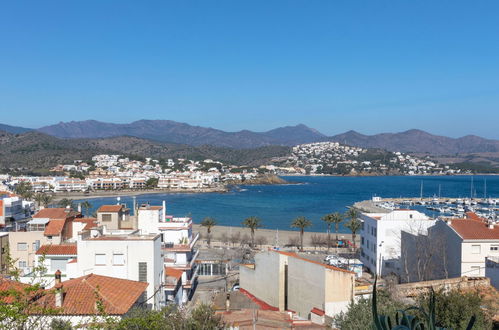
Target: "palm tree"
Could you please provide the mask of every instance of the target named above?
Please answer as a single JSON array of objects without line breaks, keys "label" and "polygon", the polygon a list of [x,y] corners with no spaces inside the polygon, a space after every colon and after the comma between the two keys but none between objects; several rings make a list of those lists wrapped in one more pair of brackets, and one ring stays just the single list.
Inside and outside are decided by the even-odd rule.
[{"label": "palm tree", "polygon": [[255,230],[261,227],[261,219],[257,217],[253,216],[246,218],[242,223],[242,225],[250,229],[251,231],[251,246],[253,249],[254,245],[254,238]]},{"label": "palm tree", "polygon": [[92,204],[88,201],[85,201],[81,203],[81,206],[84,210],[85,208],[85,216],[88,217],[89,208],[90,209],[92,208]]},{"label": "palm tree", "polygon": [[15,187],[14,190],[15,193],[20,196],[24,199],[31,199],[33,196],[32,186],[31,183],[23,181],[23,182],[18,183]]},{"label": "palm tree", "polygon": [[352,236],[354,251],[356,247],[356,233],[358,232],[362,225],[362,223],[359,219],[360,214],[358,210],[354,208],[350,208],[346,213],[345,216],[350,219],[345,225],[345,227],[349,229],[352,233]]},{"label": "palm tree", "polygon": [[207,242],[208,246],[210,246],[211,240],[211,230],[217,223],[215,219],[211,217],[205,217],[201,223],[201,226],[206,227],[207,231]]},{"label": "palm tree", "polygon": [[42,204],[45,208],[49,206],[52,202],[54,198],[53,195],[47,194],[43,194],[42,197],[43,197],[41,201]]},{"label": "palm tree", "polygon": [[72,199],[64,198],[60,200],[58,204],[62,207],[65,208],[70,207],[68,208],[73,208],[73,201]]},{"label": "palm tree", "polygon": [[338,247],[338,235],[339,225],[343,220],[343,215],[338,212],[334,212],[336,213],[331,213],[326,215],[321,219],[325,222],[326,222],[328,229],[328,252],[330,248],[330,236],[331,226],[333,223],[335,227],[336,239],[336,244]]},{"label": "palm tree", "polygon": [[44,199],[44,194],[39,192],[34,195],[34,199],[39,209],[42,204]]},{"label": "palm tree", "polygon": [[292,228],[299,228],[300,230],[300,251],[303,251],[303,241],[304,229],[308,227],[312,226],[312,222],[306,218],[302,216],[301,216],[299,217],[298,217],[294,220],[293,221],[291,225]]}]

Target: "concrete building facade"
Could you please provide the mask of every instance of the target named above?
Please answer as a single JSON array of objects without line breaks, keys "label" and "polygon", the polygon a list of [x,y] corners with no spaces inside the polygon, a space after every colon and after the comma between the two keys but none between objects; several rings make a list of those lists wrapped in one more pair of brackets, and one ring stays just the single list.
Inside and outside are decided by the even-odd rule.
[{"label": "concrete building facade", "polygon": [[341,312],[345,311],[354,296],[355,273],[346,270],[305,259],[294,253],[283,252],[272,250],[259,253],[255,256],[255,264],[240,267],[240,287],[265,303],[281,311],[293,310],[301,317],[311,319],[313,314],[322,313],[329,317],[333,317]]}]

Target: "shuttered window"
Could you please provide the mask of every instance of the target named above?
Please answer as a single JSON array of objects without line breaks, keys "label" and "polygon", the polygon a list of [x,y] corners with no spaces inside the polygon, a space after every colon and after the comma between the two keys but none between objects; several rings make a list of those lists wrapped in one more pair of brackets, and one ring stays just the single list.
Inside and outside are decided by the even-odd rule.
[{"label": "shuttered window", "polygon": [[139,262],[138,265],[139,277],[139,281],[143,282],[147,282],[147,262]]}]

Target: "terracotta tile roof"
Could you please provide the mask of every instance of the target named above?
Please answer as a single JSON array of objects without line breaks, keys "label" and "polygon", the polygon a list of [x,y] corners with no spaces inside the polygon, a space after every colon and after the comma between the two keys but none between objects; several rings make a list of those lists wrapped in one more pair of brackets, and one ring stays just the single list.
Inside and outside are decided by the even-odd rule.
[{"label": "terracotta tile roof", "polygon": [[[64,294],[63,302],[60,314],[69,315],[93,315],[99,313],[96,309],[96,292],[102,302],[106,314],[113,315],[122,315],[128,312],[148,286],[148,283],[115,278],[112,277],[90,274],[85,276],[66,281],[61,283]],[[55,296],[53,288],[50,293],[38,300],[40,303],[50,307],[55,307]]]},{"label": "terracotta tile roof", "polygon": [[178,269],[171,267],[165,267],[165,272],[166,276],[169,276],[174,277],[178,279],[180,279],[183,273],[183,270]]},{"label": "terracotta tile roof", "polygon": [[308,262],[315,264],[320,265],[328,269],[344,272],[352,274],[356,274],[354,272],[341,268],[329,265],[319,262],[302,257],[297,254],[293,252],[287,252],[274,250],[270,250],[290,257],[292,257]]},{"label": "terracotta tile roof", "polygon": [[121,205],[103,205],[96,211],[99,212],[111,212],[113,213],[121,211],[121,209],[124,207]]},{"label": "terracotta tile roof", "polygon": [[78,218],[73,221],[75,222],[79,222],[84,223],[86,224],[83,230],[87,230],[98,226],[96,218]]},{"label": "terracotta tile roof", "polygon": [[456,219],[452,220],[450,225],[457,233],[461,238],[475,240],[486,239],[499,240],[499,225],[492,226],[494,227],[489,229],[488,224],[481,220],[476,220],[468,218],[469,219]]},{"label": "terracotta tile roof", "polygon": [[3,216],[3,200],[0,200],[0,216]]},{"label": "terracotta tile roof", "polygon": [[68,264],[71,263],[77,263],[78,262],[77,258],[76,258],[72,259],[72,260],[68,262]]},{"label": "terracotta tile roof", "polygon": [[37,255],[43,255],[41,254],[50,255],[77,255],[77,245],[75,244],[52,244],[50,245],[44,245],[39,248],[36,252]]},{"label": "terracotta tile roof", "polygon": [[78,213],[65,208],[44,208],[38,212],[32,217],[35,218],[40,218],[59,219],[65,219],[77,215]]},{"label": "terracotta tile roof", "polygon": [[19,293],[23,293],[25,287],[26,289],[29,285],[21,283],[21,282],[11,280],[2,276],[0,276],[0,291],[2,294],[2,296],[0,296],[0,301],[7,303],[11,303],[16,299],[12,293],[12,295],[6,292],[10,290],[11,290],[13,294],[14,292]]},{"label": "terracotta tile roof", "polygon": [[65,219],[51,219],[45,228],[44,235],[47,236],[54,236],[61,235],[62,232],[66,221]]},{"label": "terracotta tile roof", "polygon": [[320,316],[324,316],[325,314],[326,313],[322,310],[314,307],[311,311],[311,313],[313,313]]}]

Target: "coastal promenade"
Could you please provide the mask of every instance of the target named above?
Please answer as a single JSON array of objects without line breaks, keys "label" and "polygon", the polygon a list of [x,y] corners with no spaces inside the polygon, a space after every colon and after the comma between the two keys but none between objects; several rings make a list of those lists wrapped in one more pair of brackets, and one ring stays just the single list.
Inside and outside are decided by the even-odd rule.
[{"label": "coastal promenade", "polygon": [[[255,241],[258,243],[260,237],[264,239],[266,243],[261,245],[270,246],[276,246],[276,241],[278,246],[283,247],[289,243],[291,239],[299,239],[299,230],[280,230],[264,229],[262,228],[255,231]],[[246,235],[250,236],[250,231],[248,228],[232,226],[220,226],[218,225],[211,228],[212,242],[221,242],[221,239],[224,234],[229,238],[233,235],[237,235],[239,233],[241,240]],[[309,232],[305,231],[303,243],[305,247],[313,247],[311,240],[313,235],[321,235],[324,239],[328,236],[326,232],[315,232],[311,231]],[[201,233],[202,241],[206,241],[206,228],[205,228],[198,224],[193,224],[193,231]],[[339,239],[342,239],[352,241],[352,235],[349,233],[338,233]],[[357,246],[359,246],[360,236],[358,233],[356,238],[357,242]],[[334,240],[336,235],[333,231],[331,234],[331,239]]]}]

